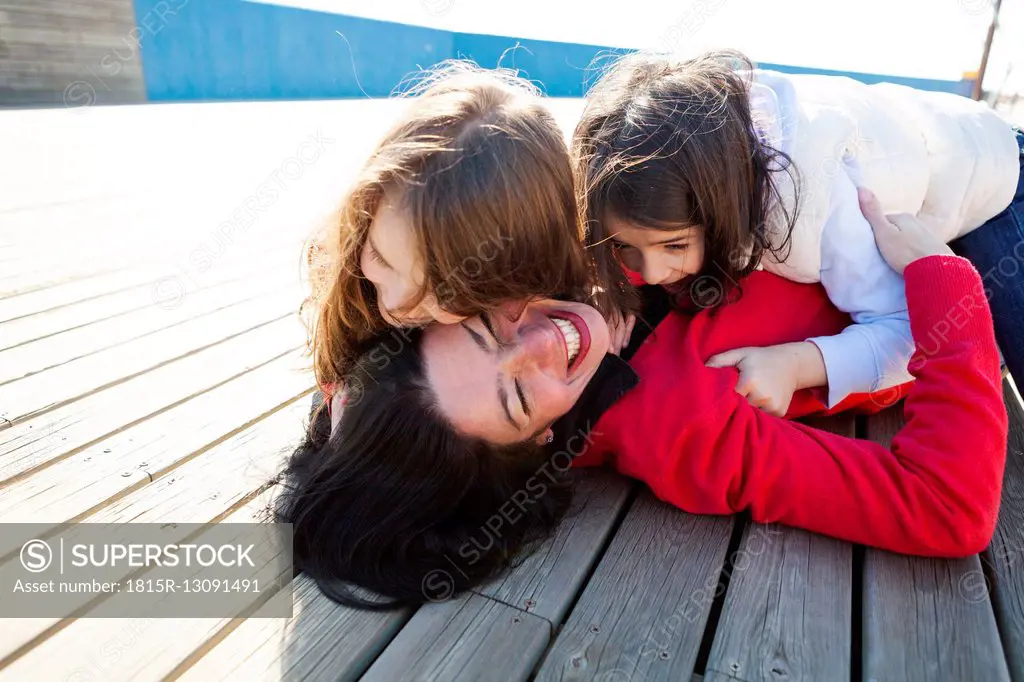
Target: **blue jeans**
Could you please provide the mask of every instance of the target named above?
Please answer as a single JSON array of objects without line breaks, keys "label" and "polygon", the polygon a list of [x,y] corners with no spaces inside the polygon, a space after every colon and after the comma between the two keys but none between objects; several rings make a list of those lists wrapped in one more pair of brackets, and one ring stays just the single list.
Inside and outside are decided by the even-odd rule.
[{"label": "blue jeans", "polygon": [[982,277],[994,319],[995,335],[1007,367],[1019,389],[1024,390],[1024,131],[1016,129],[1016,135],[1021,154],[1020,158],[1022,171],[1013,200],[1007,208],[978,228],[950,243],[954,251],[972,262]]}]

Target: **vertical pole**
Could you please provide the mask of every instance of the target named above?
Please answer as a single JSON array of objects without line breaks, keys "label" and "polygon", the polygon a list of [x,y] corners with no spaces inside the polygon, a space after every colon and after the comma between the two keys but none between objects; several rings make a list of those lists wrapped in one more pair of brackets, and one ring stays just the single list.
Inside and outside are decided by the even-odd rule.
[{"label": "vertical pole", "polygon": [[972,97],[976,100],[982,99],[983,93],[982,86],[994,36],[997,26],[1002,0],[994,0],[994,10],[991,23],[988,30],[975,85]]}]

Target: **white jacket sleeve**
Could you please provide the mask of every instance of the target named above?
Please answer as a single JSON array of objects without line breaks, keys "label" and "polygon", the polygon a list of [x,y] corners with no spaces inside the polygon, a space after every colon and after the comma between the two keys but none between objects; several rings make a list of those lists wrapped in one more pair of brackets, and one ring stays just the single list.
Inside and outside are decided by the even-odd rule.
[{"label": "white jacket sleeve", "polygon": [[851,316],[855,324],[836,336],[809,338],[822,352],[829,385],[828,403],[831,408],[852,393],[876,391],[913,380],[906,368],[914,350],[903,278],[890,268],[878,250],[871,227],[860,211],[855,180],[858,176],[856,165],[839,166],[831,185],[830,208],[822,231],[820,279],[834,305]]}]

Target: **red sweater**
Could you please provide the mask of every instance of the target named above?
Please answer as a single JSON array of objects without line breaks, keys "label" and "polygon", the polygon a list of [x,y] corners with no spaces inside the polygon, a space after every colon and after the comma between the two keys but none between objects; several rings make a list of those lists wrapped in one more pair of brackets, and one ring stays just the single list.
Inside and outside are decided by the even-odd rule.
[{"label": "red sweater", "polygon": [[[795,283],[765,272],[754,272],[743,281],[743,297],[711,314],[707,310],[691,317],[670,313],[629,362],[642,380],[601,416],[591,434],[589,447],[575,462],[583,466],[609,462],[623,473],[646,482],[660,499],[696,514],[728,514],[748,510],[756,523],[778,522],[850,541],[908,554],[961,557],[979,552],[988,544],[995,527],[1007,444],[1007,420],[992,321],[980,277],[967,260],[950,256],[935,256],[916,261],[906,268],[905,277],[912,331],[918,347],[910,368],[917,382],[909,388],[905,409],[906,424],[887,448],[872,442],[847,438],[768,415],[734,392],[736,368],[708,369],[704,363],[712,355],[732,348],[778,344],[841,331],[851,320],[832,306],[821,286]],[[825,412],[825,405],[812,391],[795,394],[788,417]],[[882,396],[851,396],[833,411],[857,406],[873,411],[893,402],[893,390]]]}]

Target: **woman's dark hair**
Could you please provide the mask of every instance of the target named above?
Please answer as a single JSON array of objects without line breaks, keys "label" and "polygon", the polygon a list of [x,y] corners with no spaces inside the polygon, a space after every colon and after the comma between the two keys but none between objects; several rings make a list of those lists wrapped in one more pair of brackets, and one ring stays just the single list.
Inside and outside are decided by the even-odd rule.
[{"label": "woman's dark hair", "polygon": [[[572,151],[580,218],[597,261],[600,281],[629,289],[622,268],[610,245],[602,244],[612,236],[604,223],[609,214],[645,227],[671,230],[697,224],[705,228],[705,258],[701,271],[691,278],[691,292],[681,292],[701,307],[714,307],[728,299],[741,279],[755,268],[766,251],[783,261],[796,215],[796,184],[790,157],[759,139],[751,113],[748,81],[754,65],[745,57],[732,51],[711,53],[683,62],[639,52],[618,59],[587,94],[587,106],[575,130]],[[784,202],[775,178],[784,171],[793,179],[791,202]]]},{"label": "woman's dark hair", "polygon": [[[548,454],[532,441],[501,447],[455,432],[436,405],[420,356],[422,330],[396,329],[366,349],[345,379],[347,401],[341,420],[332,436],[327,410],[316,408],[304,441],[293,453],[282,476],[282,492],[275,501],[274,520],[292,524],[295,567],[313,578],[328,597],[347,606],[379,610],[443,599],[467,590],[511,566],[519,551],[551,534],[571,504],[572,490],[568,475],[547,464]],[[379,595],[372,598],[359,587]]]}]

